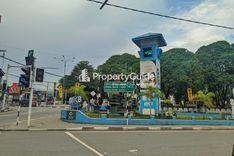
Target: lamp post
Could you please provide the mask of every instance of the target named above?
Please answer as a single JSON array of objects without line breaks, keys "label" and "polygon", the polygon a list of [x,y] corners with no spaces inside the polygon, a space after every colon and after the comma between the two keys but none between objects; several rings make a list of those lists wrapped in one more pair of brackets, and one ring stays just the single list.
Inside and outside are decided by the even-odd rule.
[{"label": "lamp post", "polygon": [[72,61],[73,62],[75,58],[75,57],[70,58],[66,58],[65,54],[64,56],[63,54],[61,58],[54,57],[54,59],[60,59],[61,62],[63,62],[64,70],[63,82],[62,95],[62,101],[64,101],[66,105],[66,95],[65,91],[66,77],[65,79],[66,73],[67,63],[68,61]]}]

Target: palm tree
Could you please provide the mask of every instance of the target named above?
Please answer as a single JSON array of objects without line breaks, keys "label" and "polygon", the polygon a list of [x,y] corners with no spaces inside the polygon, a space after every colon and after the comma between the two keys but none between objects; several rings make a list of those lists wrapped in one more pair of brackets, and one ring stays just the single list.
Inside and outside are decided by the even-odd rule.
[{"label": "palm tree", "polygon": [[88,93],[84,91],[84,90],[86,86],[82,85],[79,87],[73,86],[69,88],[68,93],[75,95],[79,95],[80,96],[86,101],[88,101],[88,95],[87,97]]},{"label": "palm tree", "polygon": [[205,107],[210,109],[210,108],[214,107],[213,103],[213,99],[215,95],[214,93],[210,92],[209,92],[206,94],[201,91],[198,91],[196,95],[194,96],[194,100],[202,101],[203,102]]}]

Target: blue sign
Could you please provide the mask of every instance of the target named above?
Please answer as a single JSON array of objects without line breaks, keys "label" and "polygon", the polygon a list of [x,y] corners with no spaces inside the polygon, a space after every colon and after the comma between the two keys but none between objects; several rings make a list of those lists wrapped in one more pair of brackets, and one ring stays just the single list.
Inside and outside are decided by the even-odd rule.
[{"label": "blue sign", "polygon": [[140,108],[140,113],[143,114],[149,115],[151,114],[153,115],[154,113],[155,115],[158,110],[158,98],[154,98],[153,101],[152,101],[144,96],[141,96],[140,101],[140,106],[139,110]]}]

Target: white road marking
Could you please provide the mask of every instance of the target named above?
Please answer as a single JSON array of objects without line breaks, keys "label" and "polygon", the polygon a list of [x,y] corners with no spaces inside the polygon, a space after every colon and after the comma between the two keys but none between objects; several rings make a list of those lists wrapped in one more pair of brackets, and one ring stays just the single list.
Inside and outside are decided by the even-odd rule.
[{"label": "white road marking", "polygon": [[93,152],[97,155],[100,156],[104,156],[104,155],[96,150],[85,143],[76,137],[71,133],[69,132],[64,132],[73,139],[87,148]]},{"label": "white road marking", "polygon": [[131,149],[133,150],[128,150],[128,152],[133,153],[137,153],[138,150],[136,149]]}]

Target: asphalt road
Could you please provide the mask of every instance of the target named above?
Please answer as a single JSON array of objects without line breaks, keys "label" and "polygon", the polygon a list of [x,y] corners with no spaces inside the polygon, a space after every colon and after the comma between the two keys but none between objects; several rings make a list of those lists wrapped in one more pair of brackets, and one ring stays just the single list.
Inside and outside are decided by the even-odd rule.
[{"label": "asphalt road", "polygon": [[132,156],[136,155],[147,156],[190,156],[232,156],[232,150],[234,142],[234,131],[181,131],[139,132],[65,132],[32,131],[28,132],[0,132],[0,156],[65,156],[109,156]]},{"label": "asphalt road", "polygon": [[[43,117],[57,113],[59,113],[60,108],[43,107],[32,107],[32,119],[35,119]],[[5,112],[1,112],[0,115],[0,126],[2,125],[14,123],[16,122],[17,115],[17,111],[15,110],[13,111]],[[27,120],[28,112],[28,108],[26,107],[22,107],[20,111],[20,121],[22,121]]]}]

